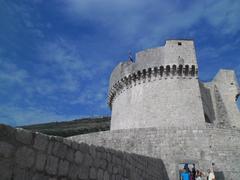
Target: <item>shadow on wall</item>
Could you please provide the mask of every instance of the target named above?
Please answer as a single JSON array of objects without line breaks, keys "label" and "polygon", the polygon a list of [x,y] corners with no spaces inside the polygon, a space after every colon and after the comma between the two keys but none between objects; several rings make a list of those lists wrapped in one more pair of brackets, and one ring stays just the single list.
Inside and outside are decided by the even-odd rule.
[{"label": "shadow on wall", "polygon": [[214,171],[215,177],[217,180],[225,180],[224,173],[221,171]]},{"label": "shadow on wall", "polygon": [[44,135],[39,133],[35,133],[21,129],[15,129],[11,127],[0,124],[0,170],[1,180],[32,180],[63,179],[71,180],[72,179],[76,180],[87,179],[107,179],[122,179],[137,180],[141,179],[154,180],[169,180],[167,172],[162,160],[114,150],[98,146],[90,145],[83,143],[80,144],[64,138]]}]

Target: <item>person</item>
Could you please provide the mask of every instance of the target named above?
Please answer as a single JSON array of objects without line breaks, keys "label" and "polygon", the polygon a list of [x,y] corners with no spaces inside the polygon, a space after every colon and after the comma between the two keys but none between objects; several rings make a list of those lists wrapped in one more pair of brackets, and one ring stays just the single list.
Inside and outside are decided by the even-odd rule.
[{"label": "person", "polygon": [[215,177],[213,170],[208,169],[208,180],[216,180]]},{"label": "person", "polygon": [[186,172],[190,173],[190,170],[188,164],[186,164],[188,163],[184,164],[184,168],[186,171]]},{"label": "person", "polygon": [[195,164],[193,164],[192,171],[191,172],[192,176],[192,180],[195,180],[196,176],[196,173]]},{"label": "person", "polygon": [[188,171],[187,173],[187,169],[186,171],[185,167],[181,173],[181,180],[190,180],[190,175]]},{"label": "person", "polygon": [[194,180],[202,180],[202,174],[198,169],[196,172],[196,177],[195,175],[196,179]]}]

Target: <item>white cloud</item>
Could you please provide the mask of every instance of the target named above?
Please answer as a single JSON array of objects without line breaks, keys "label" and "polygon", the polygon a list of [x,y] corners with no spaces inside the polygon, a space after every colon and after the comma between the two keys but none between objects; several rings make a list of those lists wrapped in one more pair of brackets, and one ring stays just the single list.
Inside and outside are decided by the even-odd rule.
[{"label": "white cloud", "polygon": [[[105,26],[109,33],[109,34],[113,33],[115,37],[124,38],[129,41],[134,41],[135,44],[146,45],[144,46],[152,45],[159,41],[159,39],[166,38],[173,35],[177,32],[181,32],[182,30],[186,30],[203,19],[207,21],[212,27],[217,28],[220,33],[225,34],[233,34],[240,30],[240,23],[238,23],[240,14],[240,6],[238,0],[213,0],[195,1],[187,3],[183,1],[158,1],[154,0],[146,1],[140,1],[134,0],[130,1],[126,0],[119,1],[107,0],[98,1],[98,0],[71,0],[67,1],[64,1],[64,12],[76,23],[80,22],[79,20],[84,19],[89,21],[96,22],[101,26]],[[141,32],[141,37],[139,37],[139,32]]]},{"label": "white cloud", "polygon": [[11,85],[22,84],[29,76],[27,71],[23,69],[19,68],[14,64],[9,61],[9,59],[0,56],[0,69],[1,67],[0,76],[0,87],[3,88],[7,85],[5,84]]}]

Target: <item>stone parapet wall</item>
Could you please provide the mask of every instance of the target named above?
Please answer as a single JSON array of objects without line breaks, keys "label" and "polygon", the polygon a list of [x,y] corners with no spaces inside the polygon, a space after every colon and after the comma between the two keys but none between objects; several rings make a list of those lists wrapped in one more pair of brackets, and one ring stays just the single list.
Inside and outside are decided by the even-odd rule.
[{"label": "stone parapet wall", "polygon": [[210,168],[212,163],[215,163],[215,171],[223,175],[225,180],[239,180],[240,174],[240,129],[221,129],[208,126],[208,128],[196,128],[196,129],[188,127],[173,128],[153,128],[120,130],[96,133],[89,134],[71,137],[71,139],[80,142],[84,142],[89,144],[100,145],[106,147],[128,152],[131,153],[135,153],[161,159],[165,165],[170,179],[177,179],[178,173],[178,163],[191,162],[196,164],[197,168],[206,172],[208,168]]},{"label": "stone parapet wall", "polygon": [[86,179],[95,180],[121,180],[155,180],[168,179],[168,177],[164,166],[161,160],[114,150],[98,146],[90,145],[83,143],[77,143],[70,140],[58,137],[48,136],[38,133],[34,133],[20,129],[15,129],[8,126],[0,125],[0,179],[3,180],[88,180]]},{"label": "stone parapet wall", "polygon": [[190,79],[194,78],[198,78],[198,69],[196,69],[195,65],[177,65],[175,64],[173,65],[160,66],[150,67],[147,69],[138,70],[137,72],[133,72],[130,74],[121,78],[121,79],[110,86],[108,97],[108,104],[110,108],[112,107],[112,103],[116,97],[116,96],[120,94],[124,91],[137,85],[143,83],[147,83],[153,81],[159,80],[163,80],[169,78],[171,79],[176,78],[186,78]]}]

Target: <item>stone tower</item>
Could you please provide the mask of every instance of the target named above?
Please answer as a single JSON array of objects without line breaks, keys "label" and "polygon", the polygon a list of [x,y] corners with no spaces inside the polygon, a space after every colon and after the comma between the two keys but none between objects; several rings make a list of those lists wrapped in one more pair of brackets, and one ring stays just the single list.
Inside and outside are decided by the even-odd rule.
[{"label": "stone tower", "polygon": [[167,40],[165,46],[145,50],[137,53],[135,62],[128,61],[120,64],[113,70],[110,80],[109,95],[109,105],[112,110],[111,130],[135,128],[158,127],[178,127],[182,126],[187,127],[203,127],[205,123],[204,113],[202,104],[199,84],[198,79],[198,67],[196,59],[194,44],[193,40]]}]

